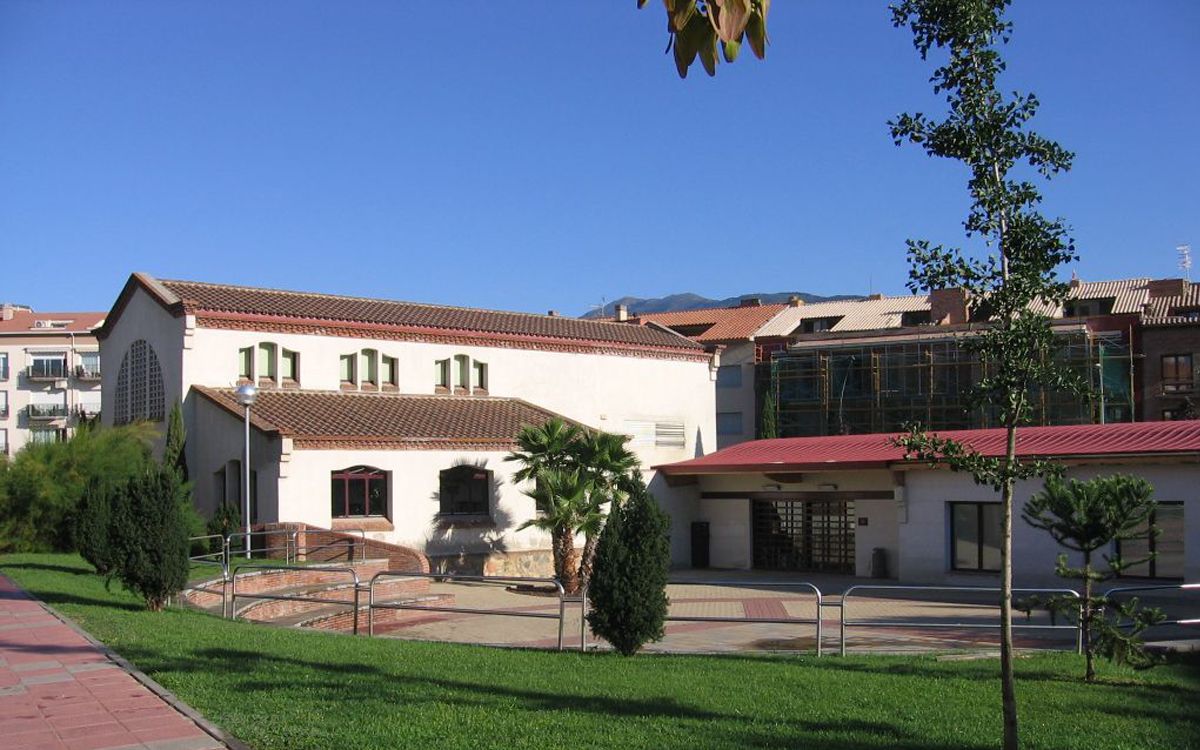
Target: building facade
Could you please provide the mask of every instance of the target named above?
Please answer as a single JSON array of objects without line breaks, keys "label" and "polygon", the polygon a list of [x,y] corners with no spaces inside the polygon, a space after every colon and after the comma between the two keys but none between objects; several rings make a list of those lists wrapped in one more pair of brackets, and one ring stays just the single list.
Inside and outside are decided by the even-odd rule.
[{"label": "building facade", "polygon": [[[907,459],[887,434],[776,439],[747,442],[703,457],[658,468],[678,488],[692,491],[689,523],[708,524],[709,548],[705,555],[712,567],[830,573],[897,579],[904,582],[976,586],[994,585],[998,575],[1001,513],[998,493],[989,486],[976,484],[971,476]],[[1017,449],[1022,458],[1049,458],[1065,466],[1067,478],[1084,479],[1116,473],[1141,476],[1152,484],[1157,505],[1154,521],[1163,533],[1157,538],[1127,542],[1122,554],[1136,559],[1153,549],[1156,559],[1128,571],[1128,577],[1175,581],[1200,579],[1200,432],[1200,421],[1022,428]],[[1018,516],[1014,522],[1013,562],[1016,584],[1024,586],[1056,585],[1055,560],[1063,552],[1047,533],[1025,524]],[[947,431],[941,435],[962,441],[985,455],[1004,455],[1004,429]],[[1013,500],[1017,513],[1043,483],[1031,480],[1017,483]]]},{"label": "building facade", "polygon": [[28,443],[61,441],[67,438],[82,419],[94,418],[101,413],[101,370],[98,343],[91,330],[103,322],[104,314],[92,312],[58,312],[40,313],[21,305],[3,304],[0,308],[0,455],[12,456]]},{"label": "building facade", "polygon": [[[129,279],[98,335],[107,366],[104,377],[107,425],[136,420],[162,421],[176,399],[182,403],[188,434],[186,454],[197,504],[204,513],[242,500],[243,413],[232,392],[239,384],[254,383],[261,391],[251,413],[251,497],[255,522],[302,522],[323,528],[362,529],[371,537],[425,551],[436,566],[489,571],[547,569],[549,538],[538,530],[516,528],[535,515],[534,503],[510,477],[517,466],[504,460],[520,427],[556,416],[586,427],[632,436],[631,447],[645,466],[703,455],[714,448],[716,358],[701,345],[665,329],[565,318],[157,279],[137,273]],[[659,497],[669,509],[673,491],[664,487]]]}]

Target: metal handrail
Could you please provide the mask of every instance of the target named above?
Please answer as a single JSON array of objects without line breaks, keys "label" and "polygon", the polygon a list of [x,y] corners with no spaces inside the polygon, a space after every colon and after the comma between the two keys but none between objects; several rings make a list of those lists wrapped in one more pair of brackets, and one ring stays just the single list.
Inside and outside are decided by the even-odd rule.
[{"label": "metal handrail", "polygon": [[[846,656],[847,627],[929,628],[999,629],[1000,624],[962,623],[933,623],[898,620],[886,621],[871,620],[854,622],[847,619],[847,602],[853,592],[866,590],[881,591],[932,591],[986,593],[1000,593],[1002,589],[994,587],[932,586],[881,585],[858,585],[847,588],[840,598],[840,656]],[[1076,652],[1082,653],[1082,630],[1079,624],[1070,625],[1014,623],[1011,628],[1046,630],[1070,629],[1076,631]],[[1054,594],[1073,597],[1078,600],[1080,596],[1076,590],[1064,588],[1013,588],[1012,594]]]},{"label": "metal handrail", "polygon": [[359,612],[361,584],[357,571],[350,567],[312,567],[281,565],[260,565],[251,563],[235,566],[230,577],[230,619],[236,619],[236,601],[238,597],[236,586],[238,573],[243,569],[297,571],[328,573],[349,573],[353,582],[353,602],[347,602],[343,600],[314,597],[276,594],[242,594],[241,598],[248,599],[283,601],[295,601],[332,604],[348,605],[353,607],[353,634],[358,635]]},{"label": "metal handrail", "polygon": [[[1102,596],[1107,598],[1115,594],[1127,594],[1133,592],[1162,591],[1200,591],[1200,583],[1185,583],[1181,584],[1167,584],[1132,586],[1123,586],[1111,588],[1105,591]],[[1180,625],[1187,626],[1200,625],[1200,618],[1166,620],[1156,623],[1153,627],[1168,625]]]},{"label": "metal handrail", "polygon": [[253,548],[253,537],[285,534],[285,530],[276,530],[263,530],[247,532],[243,531],[236,531],[226,535],[226,543],[231,549],[233,538],[244,538],[244,546],[238,553],[269,552],[283,551],[285,563],[295,562],[294,549],[295,536],[293,531],[291,536],[284,536],[284,546]]},{"label": "metal handrail", "polygon": [[823,605],[823,594],[817,586],[809,582],[753,581],[668,580],[668,586],[675,585],[708,586],[730,588],[798,588],[810,590],[815,596],[816,617],[811,619],[806,618],[742,617],[669,615],[663,619],[668,622],[720,622],[746,624],[780,624],[815,625],[816,657],[822,656],[822,626],[821,609]]},{"label": "metal handrail", "polygon": [[[351,529],[328,530],[321,529],[317,530],[304,530],[305,534],[311,533],[320,534],[342,534],[349,536],[353,533],[357,533],[359,537],[357,546],[353,538],[335,541],[311,547],[306,544],[304,548],[305,555],[318,551],[335,547],[343,543],[349,544],[350,548],[349,558],[350,562],[354,562],[354,550],[356,545],[359,551],[358,558],[359,562],[365,561],[366,533],[365,529],[359,528],[349,528]],[[298,559],[301,550],[298,543],[298,536],[301,530],[292,530],[289,537],[294,556],[293,560]]]},{"label": "metal handrail", "polygon": [[230,555],[229,537],[218,534],[211,534],[189,538],[189,543],[194,542],[215,539],[220,539],[222,543],[221,551],[189,556],[189,562],[197,562],[219,564],[221,571],[222,593],[222,606],[221,617],[228,617],[229,603],[228,590],[230,579],[229,571]]},{"label": "metal handrail", "polygon": [[[367,586],[368,594],[368,636],[374,636],[374,609],[408,610],[548,619],[558,619],[557,650],[563,651],[566,596],[562,583],[555,578],[484,576],[404,572],[400,571],[382,571],[373,575]],[[460,607],[422,606],[402,602],[376,603],[374,599],[375,584],[382,578],[415,578],[491,584],[552,584],[557,591],[559,604],[558,614]],[[581,650],[584,648],[584,639],[581,634]],[[586,611],[586,592],[583,601]]]}]

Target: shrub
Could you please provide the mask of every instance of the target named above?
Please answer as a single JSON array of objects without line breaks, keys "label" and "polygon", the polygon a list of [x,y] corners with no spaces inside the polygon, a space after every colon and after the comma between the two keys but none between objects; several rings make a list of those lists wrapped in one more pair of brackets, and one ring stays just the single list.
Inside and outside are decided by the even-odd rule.
[{"label": "shrub", "polygon": [[169,597],[179,592],[186,583],[189,570],[187,520],[183,510],[188,491],[173,468],[153,467],[128,482],[124,492],[112,493],[111,513],[115,564],[112,573],[125,587],[144,597],[148,610],[160,611]]},{"label": "shrub", "polygon": [[88,486],[75,518],[74,536],[78,552],[101,575],[107,575],[113,570],[114,552],[111,540],[112,528],[112,495],[115,488],[103,482],[94,481]]},{"label": "shrub", "polygon": [[74,533],[76,512],[91,482],[100,481],[116,484],[140,473],[149,461],[149,444],[154,435],[154,427],[145,423],[114,428],[79,427],[71,439],[63,443],[28,444],[0,472],[0,552],[68,551],[76,548]]},{"label": "shrub", "polygon": [[637,482],[623,504],[613,508],[599,540],[589,591],[592,608],[587,620],[595,633],[609,642],[620,654],[633,655],[646,643],[662,639],[668,601],[665,591],[670,559],[669,519],[643,485]]}]

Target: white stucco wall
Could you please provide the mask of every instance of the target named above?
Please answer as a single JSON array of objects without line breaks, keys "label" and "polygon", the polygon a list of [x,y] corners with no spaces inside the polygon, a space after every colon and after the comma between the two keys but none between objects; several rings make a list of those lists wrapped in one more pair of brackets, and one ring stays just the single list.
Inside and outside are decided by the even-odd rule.
[{"label": "white stucco wall", "polygon": [[[154,352],[160,365],[164,383],[164,417],[168,415],[176,400],[182,400],[186,393],[183,377],[183,351],[185,327],[185,319],[173,317],[139,287],[133,292],[116,325],[112,326],[108,336],[99,343],[102,366],[102,389],[105,406],[102,417],[103,425],[112,426],[114,417],[116,384],[122,360],[134,341],[144,339]],[[185,424],[189,421],[189,405],[184,403]],[[189,442],[187,457],[192,460],[192,447]],[[160,426],[165,431],[165,420]],[[164,436],[160,434],[159,447]]]},{"label": "white stucco wall", "polygon": [[[948,502],[999,502],[999,494],[990,487],[977,485],[966,475],[943,471],[914,471],[908,473],[906,494],[908,499],[908,523],[899,525],[900,571],[907,582],[940,581],[990,586],[999,579],[995,574],[955,572],[951,570]],[[1200,464],[1167,463],[1156,465],[1095,465],[1071,467],[1066,477],[1084,480],[1100,475],[1122,473],[1142,476],[1154,486],[1156,499],[1160,501],[1180,501],[1184,503],[1185,535],[1185,579],[1194,580],[1200,576]],[[1014,497],[1015,509],[1013,547],[1014,580],[1018,586],[1061,585],[1061,579],[1054,575],[1055,561],[1061,550],[1046,532],[1032,528],[1019,518],[1019,512],[1031,495],[1042,488],[1043,483],[1038,480],[1018,483]]]},{"label": "white stucco wall", "polygon": [[488,364],[488,394],[494,396],[519,398],[582,423],[610,432],[623,433],[629,420],[681,421],[684,425],[685,447],[633,446],[644,467],[696,457],[715,450],[715,376],[707,361],[682,361],[618,355],[538,351],[493,347],[452,345],[195,328],[183,360],[183,382],[229,388],[237,383],[239,349],[267,341],[300,353],[300,387],[306,390],[339,390],[339,356],[369,348],[398,359],[398,393],[434,394],[434,362],[461,354]]},{"label": "white stucco wall", "polygon": [[700,499],[696,520],[709,522],[710,526],[710,566],[714,568],[747,569],[752,567],[751,503],[749,499]]},{"label": "white stucco wall", "polygon": [[754,342],[739,342],[727,346],[721,353],[720,361],[721,367],[738,367],[741,371],[741,385],[737,387],[716,387],[716,412],[741,413],[741,432],[737,434],[726,434],[717,436],[718,449],[756,438],[755,423],[756,408],[754,384],[755,379],[754,356]]}]

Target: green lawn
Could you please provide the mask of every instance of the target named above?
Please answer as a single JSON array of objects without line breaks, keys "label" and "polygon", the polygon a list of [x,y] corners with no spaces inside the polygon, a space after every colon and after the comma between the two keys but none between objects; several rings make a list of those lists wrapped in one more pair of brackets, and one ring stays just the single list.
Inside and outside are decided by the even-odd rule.
[{"label": "green lawn", "polygon": [[[829,748],[992,748],[1000,737],[998,666],[993,660],[942,662],[923,657],[784,657],[638,656],[520,651],[342,636],[230,622],[190,611],[145,612],[130,594],[106,588],[77,557],[62,555],[0,555],[0,570],[91,632],[208,717],[259,750],[314,748],[689,748],[794,747]],[[1195,664],[1179,663],[1142,673],[1102,665],[1100,686],[1079,684],[1082,662],[1071,654],[1020,659],[1017,672],[1023,736],[1029,748],[1200,748],[1200,675]]]}]

